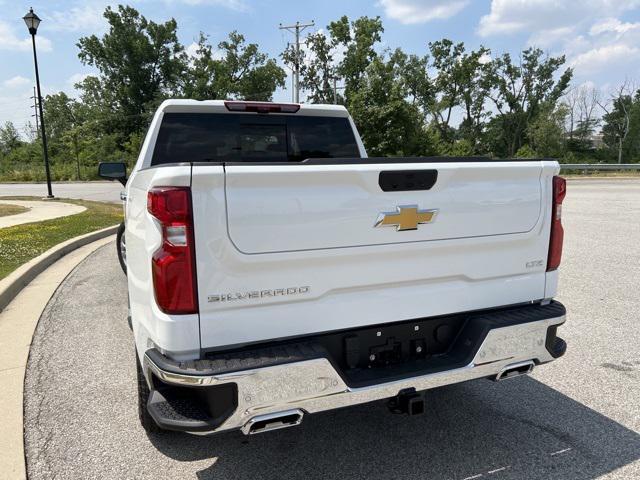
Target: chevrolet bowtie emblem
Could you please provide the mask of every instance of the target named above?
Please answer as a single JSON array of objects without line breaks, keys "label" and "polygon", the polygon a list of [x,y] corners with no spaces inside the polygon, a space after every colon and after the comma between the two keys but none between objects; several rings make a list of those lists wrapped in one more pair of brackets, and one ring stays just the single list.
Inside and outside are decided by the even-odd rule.
[{"label": "chevrolet bowtie emblem", "polygon": [[398,231],[413,230],[417,230],[419,224],[425,224],[433,222],[438,211],[437,209],[431,210],[419,210],[418,205],[410,205],[406,206],[398,206],[396,212],[380,213],[374,227],[387,226],[396,226]]}]

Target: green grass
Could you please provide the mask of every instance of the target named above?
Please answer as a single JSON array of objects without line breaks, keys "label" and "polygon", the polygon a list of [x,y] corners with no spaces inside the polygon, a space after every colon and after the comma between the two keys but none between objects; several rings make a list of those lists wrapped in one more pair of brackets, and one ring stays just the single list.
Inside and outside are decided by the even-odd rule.
[{"label": "green grass", "polygon": [[[84,206],[88,209],[79,214],[35,223],[19,225],[0,229],[0,279],[4,278],[21,265],[36,257],[57,244],[78,236],[118,224],[122,221],[122,205],[67,199],[52,200]],[[0,199],[42,200],[40,198],[28,197],[0,197]]]},{"label": "green grass", "polygon": [[23,213],[29,210],[28,208],[16,205],[4,204],[0,203],[0,217],[9,216],[18,214]]}]

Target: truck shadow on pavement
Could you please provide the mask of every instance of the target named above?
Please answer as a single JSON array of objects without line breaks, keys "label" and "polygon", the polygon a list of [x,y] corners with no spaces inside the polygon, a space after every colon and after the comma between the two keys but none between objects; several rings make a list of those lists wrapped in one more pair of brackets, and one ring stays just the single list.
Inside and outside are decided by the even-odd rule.
[{"label": "truck shadow on pavement", "polygon": [[491,478],[546,479],[593,479],[640,459],[640,435],[530,377],[524,377],[495,384],[488,381],[479,381],[445,387],[427,392],[427,412],[418,418],[388,414],[384,401],[371,404],[307,416],[301,426],[256,436],[245,437],[235,432],[208,437],[185,435],[152,435],[149,439],[162,454],[178,461],[192,461],[211,458],[213,465],[197,473],[199,479],[222,478],[272,478],[461,479]]}]

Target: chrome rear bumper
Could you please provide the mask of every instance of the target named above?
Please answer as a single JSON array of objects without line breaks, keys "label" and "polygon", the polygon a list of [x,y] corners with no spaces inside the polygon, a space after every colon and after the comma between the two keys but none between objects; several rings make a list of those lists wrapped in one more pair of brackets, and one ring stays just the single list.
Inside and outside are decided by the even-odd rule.
[{"label": "chrome rear bumper", "polygon": [[254,417],[298,409],[307,414],[393,397],[403,390],[413,388],[420,391],[474,379],[498,376],[512,365],[532,361],[537,365],[555,360],[545,344],[548,328],[564,323],[563,316],[498,328],[490,330],[470,363],[464,367],[358,388],[349,387],[327,358],[320,358],[223,374],[205,375],[184,374],[163,370],[146,354],[143,363],[148,379],[151,373],[166,384],[193,387],[202,387],[235,383],[237,387],[237,409],[212,431],[222,431],[246,427]]}]

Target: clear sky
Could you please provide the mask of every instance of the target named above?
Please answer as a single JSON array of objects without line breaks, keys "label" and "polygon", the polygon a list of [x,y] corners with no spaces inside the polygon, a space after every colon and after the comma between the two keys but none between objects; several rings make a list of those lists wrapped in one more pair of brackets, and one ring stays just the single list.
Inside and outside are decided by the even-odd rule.
[{"label": "clear sky", "polygon": [[[591,82],[606,91],[627,78],[640,82],[640,0],[323,0],[319,1],[289,0],[132,0],[128,2],[149,19],[160,22],[172,17],[177,20],[180,40],[188,48],[201,30],[209,34],[211,43],[215,45],[234,29],[244,34],[249,42],[255,42],[272,57],[277,57],[293,36],[278,29],[279,23],[315,20],[317,30],[343,15],[353,18],[364,15],[381,17],[385,28],[382,47],[400,47],[411,53],[425,54],[427,42],[447,37],[455,41],[464,41],[471,49],[483,44],[497,54],[507,51],[515,53],[529,45],[539,46],[553,55],[566,54],[568,65],[575,67],[575,84]],[[107,28],[102,13],[110,2],[98,0],[36,0],[26,3],[21,0],[0,0],[0,124],[10,119],[21,129],[34,113],[30,107],[34,78],[29,35],[21,18],[31,5],[42,20],[37,37],[43,95],[62,90],[74,95],[73,84],[93,71],[79,62],[76,43],[79,37],[93,33],[101,35]],[[289,100],[291,92],[277,91],[276,100]]]}]

